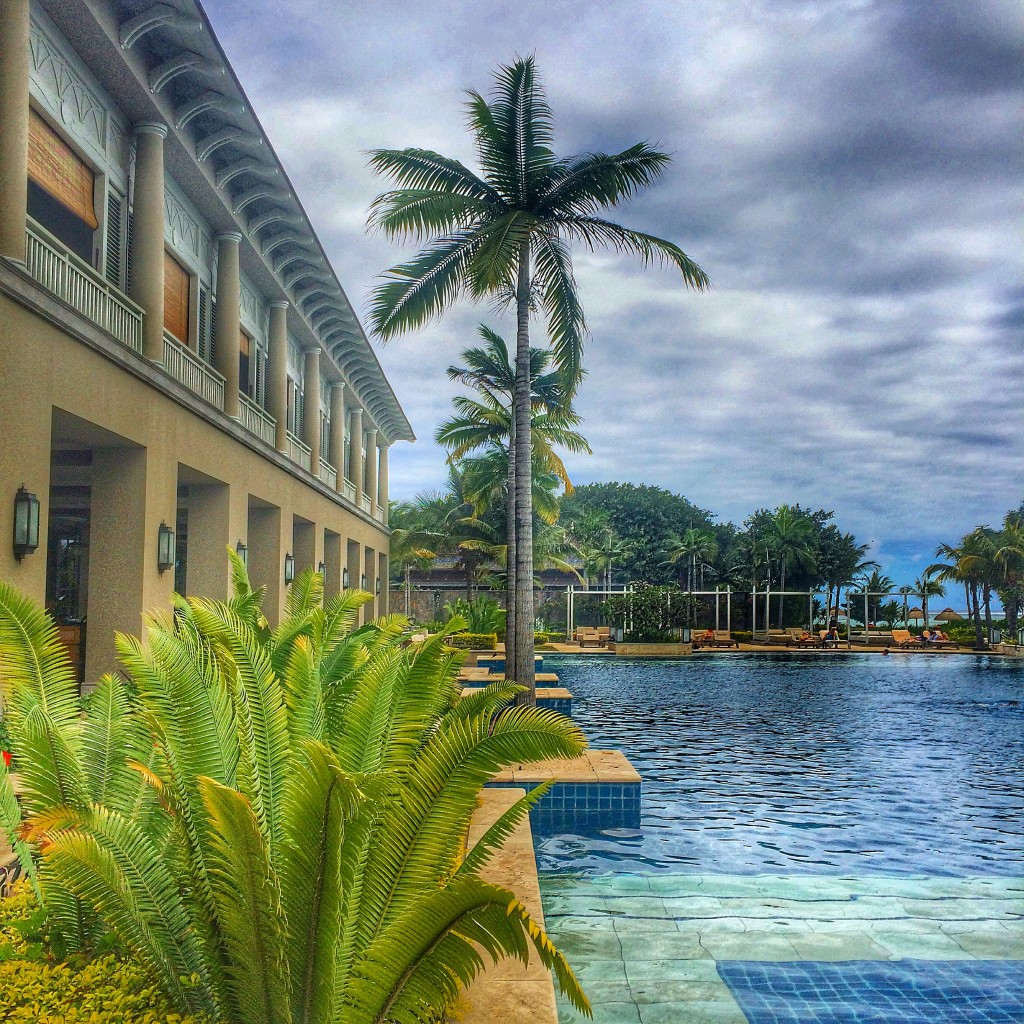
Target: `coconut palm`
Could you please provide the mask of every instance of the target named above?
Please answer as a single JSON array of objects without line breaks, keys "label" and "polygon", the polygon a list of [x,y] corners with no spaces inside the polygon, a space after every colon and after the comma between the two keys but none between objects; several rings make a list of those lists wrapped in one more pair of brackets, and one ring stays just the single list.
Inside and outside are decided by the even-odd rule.
[{"label": "coconut palm", "polygon": [[913,588],[915,593],[920,596],[925,629],[929,627],[929,619],[928,606],[930,597],[945,597],[945,588],[939,580],[935,579],[930,571],[926,571],[914,581]]},{"label": "coconut palm", "polygon": [[532,490],[531,483],[530,316],[533,305],[544,313],[555,364],[570,395],[580,381],[585,323],[573,274],[570,245],[575,242],[593,250],[607,246],[639,256],[646,263],[656,260],[678,267],[686,284],[698,290],[708,286],[706,274],[674,243],[608,221],[599,214],[656,181],[670,157],[642,142],[620,153],[558,158],[553,151],[553,118],[530,57],[498,69],[491,101],[471,92],[467,112],[482,172],[479,176],[458,161],[423,149],[375,150],[371,162],[375,170],[391,177],[397,187],[374,200],[369,221],[391,237],[424,239],[427,245],[411,261],[392,268],[375,294],[369,315],[376,334],[385,339],[422,325],[444,311],[463,293],[475,298],[491,295],[514,305],[517,323],[514,403],[514,563],[514,629],[508,638],[510,677],[529,685],[528,699],[534,701]]},{"label": "coconut palm", "polygon": [[415,502],[390,502],[388,522],[391,532],[389,551],[390,565],[401,572],[403,580],[404,600],[404,614],[408,619],[411,615],[411,572],[414,568],[425,569],[437,558],[436,552],[432,549],[439,537],[431,531],[421,508]]},{"label": "coconut palm", "polygon": [[532,708],[506,709],[517,688],[502,684],[460,701],[456,656],[440,637],[403,649],[404,620],[394,616],[355,630],[357,609],[370,595],[346,592],[323,604],[321,578],[309,571],[293,583],[282,624],[270,631],[239,560],[233,559],[234,594],[227,603],[178,598],[174,619],[147,621],[145,642],[121,635],[117,648],[131,683],[108,675],[83,709],[70,664],[51,619],[0,583],[0,674],[21,777],[25,829],[19,829],[10,778],[0,764],[0,813],[23,854],[26,839],[41,857],[40,892],[52,926],[64,927],[68,900],[77,900],[78,932],[64,930],[65,941],[87,938],[91,919],[110,929],[184,1014],[200,1012],[223,1024],[376,1024],[440,1019],[488,959],[511,955],[525,961],[531,944],[575,1004],[587,1004],[565,961],[512,893],[483,881],[478,871],[536,799],[536,790],[498,821],[464,858],[463,847],[480,788],[495,770],[514,761],[579,753],[583,738],[567,719]]},{"label": "coconut palm", "polygon": [[[811,519],[786,505],[781,505],[768,521],[768,540],[771,552],[778,558],[780,567],[780,591],[785,591],[787,569],[794,564],[804,566],[810,565],[814,559],[813,541],[814,525]],[[778,626],[783,626],[784,596],[780,593]]]},{"label": "coconut palm", "polygon": [[1008,630],[1011,636],[1016,640],[1018,627],[1018,613],[1024,597],[1024,520],[1018,513],[1010,513],[1004,519],[1003,528],[998,539],[998,546],[994,557],[1001,570],[1001,578],[997,591],[1006,614]]},{"label": "coconut palm", "polygon": [[718,547],[714,532],[710,529],[689,527],[681,536],[672,532],[666,537],[665,558],[664,565],[683,569],[680,573],[680,586],[684,589],[692,591],[695,586],[702,585],[704,569],[711,564],[717,555]]},{"label": "coconut palm", "polygon": [[416,501],[422,529],[436,539],[436,549],[439,554],[455,558],[464,574],[466,582],[466,599],[472,602],[479,574],[484,566],[497,560],[502,549],[500,531],[480,515],[479,498],[471,478],[463,467],[450,466],[446,491],[419,495]]}]

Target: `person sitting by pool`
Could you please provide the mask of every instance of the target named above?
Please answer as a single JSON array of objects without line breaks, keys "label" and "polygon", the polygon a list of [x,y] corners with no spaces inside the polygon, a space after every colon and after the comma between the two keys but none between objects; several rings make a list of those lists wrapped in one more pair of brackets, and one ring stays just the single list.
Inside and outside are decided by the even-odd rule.
[{"label": "person sitting by pool", "polygon": [[838,629],[838,623],[831,625],[823,638],[822,643],[824,647],[830,644],[838,645],[840,639]]},{"label": "person sitting by pool", "polygon": [[938,630],[933,627],[928,634],[926,640],[927,642],[932,644],[941,642],[942,638]]},{"label": "person sitting by pool", "polygon": [[696,637],[696,641],[698,644],[703,643],[709,643],[714,640],[714,633],[712,629],[708,628],[705,631]]}]

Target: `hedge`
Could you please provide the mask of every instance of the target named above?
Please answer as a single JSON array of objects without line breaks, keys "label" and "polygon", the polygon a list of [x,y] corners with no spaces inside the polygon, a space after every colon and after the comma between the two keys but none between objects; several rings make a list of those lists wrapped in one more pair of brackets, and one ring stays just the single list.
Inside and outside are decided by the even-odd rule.
[{"label": "hedge", "polygon": [[43,916],[27,883],[19,882],[14,887],[10,896],[0,900],[0,1020],[12,1024],[208,1024],[205,1018],[179,1015],[137,963],[109,954],[79,963],[52,962],[43,943]]},{"label": "hedge", "polygon": [[491,633],[481,634],[465,632],[452,635],[447,642],[449,646],[459,649],[474,649],[495,650],[497,645],[497,633]]}]

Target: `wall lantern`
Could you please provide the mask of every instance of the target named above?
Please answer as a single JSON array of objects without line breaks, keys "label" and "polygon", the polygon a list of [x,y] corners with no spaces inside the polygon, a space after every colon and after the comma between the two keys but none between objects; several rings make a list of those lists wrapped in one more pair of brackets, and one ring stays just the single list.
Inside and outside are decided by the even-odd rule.
[{"label": "wall lantern", "polygon": [[342,569],[342,583],[343,589],[348,589],[350,585],[350,570],[346,567]]},{"label": "wall lantern", "polygon": [[166,523],[161,523],[158,532],[158,568],[161,573],[174,567],[176,550],[175,533]]},{"label": "wall lantern", "polygon": [[247,545],[240,540],[236,543],[236,552],[243,565],[247,567],[248,564],[247,559]]},{"label": "wall lantern", "polygon": [[375,581],[375,594],[380,596],[381,590],[381,580],[378,576]]},{"label": "wall lantern", "polygon": [[40,504],[35,494],[28,492],[23,484],[17,491],[14,502],[14,517],[13,550],[16,559],[20,562],[25,555],[32,553],[37,549],[39,542]]},{"label": "wall lantern", "polygon": [[361,574],[360,581],[360,589],[365,592],[367,588],[367,578],[366,574]]},{"label": "wall lantern", "polygon": [[326,565],[324,561],[319,561],[317,570],[321,576],[326,576]]},{"label": "wall lantern", "polygon": [[295,575],[295,561],[294,556],[290,553],[286,553],[284,560],[284,581],[286,586],[293,582]]}]

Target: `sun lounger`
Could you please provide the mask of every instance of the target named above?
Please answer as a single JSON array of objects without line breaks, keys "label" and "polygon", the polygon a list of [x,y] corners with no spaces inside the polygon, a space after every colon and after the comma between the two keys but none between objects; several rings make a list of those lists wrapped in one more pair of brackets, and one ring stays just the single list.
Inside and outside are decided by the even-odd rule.
[{"label": "sun lounger", "polygon": [[809,633],[801,627],[792,627],[787,630],[792,645],[799,647],[807,647],[816,646],[819,642],[819,638]]},{"label": "sun lounger", "polygon": [[577,638],[581,647],[591,646],[598,647],[603,646],[604,641],[601,638],[597,629],[582,628],[577,631]]}]

